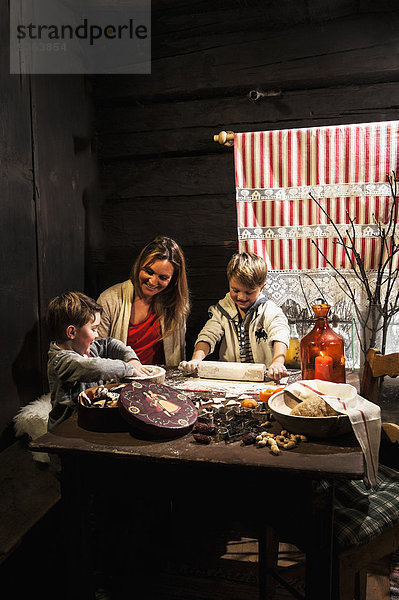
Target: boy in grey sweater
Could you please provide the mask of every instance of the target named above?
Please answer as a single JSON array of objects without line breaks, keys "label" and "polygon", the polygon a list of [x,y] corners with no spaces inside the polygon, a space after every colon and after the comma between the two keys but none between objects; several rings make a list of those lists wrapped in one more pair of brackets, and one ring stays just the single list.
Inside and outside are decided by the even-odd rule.
[{"label": "boy in grey sweater", "polygon": [[92,299],[80,292],[67,292],[53,299],[49,304],[47,317],[49,326],[55,341],[51,342],[48,353],[48,376],[52,405],[48,423],[49,430],[70,416],[75,411],[77,398],[80,392],[90,387],[101,384],[105,380],[127,376],[146,374],[146,370],[141,364],[134,350],[118,340],[110,337],[98,340],[97,330],[100,322],[102,307]]}]

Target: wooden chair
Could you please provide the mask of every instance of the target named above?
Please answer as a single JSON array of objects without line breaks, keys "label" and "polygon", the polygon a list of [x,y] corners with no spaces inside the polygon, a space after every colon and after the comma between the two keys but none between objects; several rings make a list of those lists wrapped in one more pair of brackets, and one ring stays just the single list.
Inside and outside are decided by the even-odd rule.
[{"label": "wooden chair", "polygon": [[[334,586],[332,593],[334,600],[366,600],[367,567],[370,563],[391,554],[399,549],[399,518],[397,509],[396,516],[391,517],[392,512],[379,533],[358,543],[342,548],[336,540],[334,548],[333,578]],[[377,399],[379,378],[387,375],[393,377],[399,375],[399,353],[387,355],[381,355],[376,349],[370,349],[367,354],[361,386],[361,395],[374,403]],[[278,555],[278,541],[293,543],[306,553],[306,536],[298,539],[293,531],[293,537],[280,539],[278,534],[275,530],[267,532],[266,538],[259,544],[263,550],[259,557],[260,569],[268,573],[268,577],[275,574]],[[399,470],[399,424],[385,423],[382,426],[380,452],[380,464]],[[399,504],[399,480],[395,492],[392,496],[392,500],[397,508]],[[335,510],[335,529],[339,530],[339,510]],[[381,476],[389,479],[390,475],[383,465],[380,470]],[[273,588],[265,582],[269,599]],[[375,498],[379,498],[377,490]],[[277,579],[282,583],[280,575]],[[374,493],[370,490],[369,497]]]},{"label": "wooden chair", "polygon": [[395,353],[386,355],[382,355],[378,350],[372,348],[367,351],[360,391],[360,395],[372,402],[377,403],[379,382],[381,377],[386,376],[395,377],[399,375],[399,353]]}]

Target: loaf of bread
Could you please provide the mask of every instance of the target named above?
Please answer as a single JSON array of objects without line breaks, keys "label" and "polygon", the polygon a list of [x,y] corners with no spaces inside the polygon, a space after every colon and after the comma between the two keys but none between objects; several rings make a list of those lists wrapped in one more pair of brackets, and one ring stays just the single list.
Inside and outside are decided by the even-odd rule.
[{"label": "loaf of bread", "polygon": [[322,398],[318,397],[314,398],[300,402],[293,408],[290,414],[298,416],[317,417],[321,417],[338,415],[339,413],[336,411],[327,403],[322,399]]}]

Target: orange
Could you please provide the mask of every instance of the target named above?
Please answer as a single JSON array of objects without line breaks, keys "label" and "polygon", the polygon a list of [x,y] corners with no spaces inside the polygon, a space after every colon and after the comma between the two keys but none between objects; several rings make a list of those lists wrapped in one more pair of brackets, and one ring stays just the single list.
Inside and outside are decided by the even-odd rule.
[{"label": "orange", "polygon": [[253,398],[244,398],[241,402],[241,407],[250,408],[256,408],[258,404],[258,402]]},{"label": "orange", "polygon": [[263,402],[267,402],[272,395],[285,388],[281,387],[278,387],[280,388],[267,388],[259,392],[259,401]]}]

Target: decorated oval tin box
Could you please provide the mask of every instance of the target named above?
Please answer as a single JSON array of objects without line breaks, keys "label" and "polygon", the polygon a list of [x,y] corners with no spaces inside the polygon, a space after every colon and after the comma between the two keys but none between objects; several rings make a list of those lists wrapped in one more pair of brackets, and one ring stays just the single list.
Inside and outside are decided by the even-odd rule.
[{"label": "decorated oval tin box", "polygon": [[166,385],[145,381],[133,381],[122,389],[119,400],[119,410],[123,417],[135,431],[145,433],[148,437],[167,438],[182,436],[191,430],[197,419],[197,410],[189,398],[178,390]]}]

